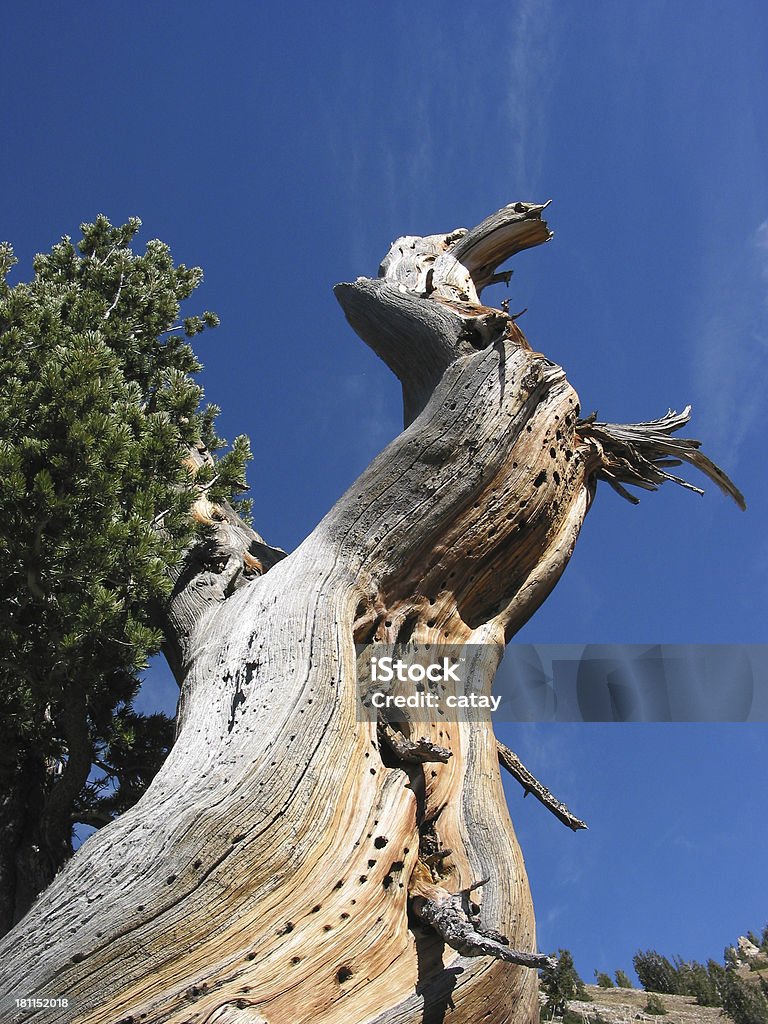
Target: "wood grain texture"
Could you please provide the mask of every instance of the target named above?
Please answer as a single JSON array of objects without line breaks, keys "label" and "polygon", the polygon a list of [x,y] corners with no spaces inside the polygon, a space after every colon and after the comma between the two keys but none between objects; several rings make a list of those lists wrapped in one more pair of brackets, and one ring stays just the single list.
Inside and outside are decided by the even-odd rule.
[{"label": "wood grain texture", "polygon": [[[7,996],[67,996],[71,1008],[19,1013],[7,1002],[8,1020],[94,1024],[265,1024],[410,1024],[445,1021],[529,1024],[538,1018],[536,971],[489,955],[464,957],[412,910],[420,878],[452,894],[483,878],[477,921],[515,950],[536,954],[534,918],[523,859],[503,798],[496,741],[489,723],[426,724],[423,738],[447,756],[421,763],[382,746],[376,724],[357,721],[355,642],[442,642],[474,645],[473,680],[488,694],[505,643],[545,599],[567,564],[605,462],[606,445],[580,422],[578,399],[561,368],[532,350],[511,317],[453,292],[462,276],[478,293],[506,256],[551,237],[538,205],[512,204],[472,230],[435,236],[385,260],[382,278],[339,285],[335,292],[351,324],[403,381],[406,430],[377,457],[300,546],[287,556],[236,521],[230,509],[212,516],[211,532],[182,565],[167,617],[168,642],[182,687],[177,743],[143,799],[118,820],[91,837],[0,947],[0,990]],[[245,572],[246,556],[258,559],[264,572]]]}]

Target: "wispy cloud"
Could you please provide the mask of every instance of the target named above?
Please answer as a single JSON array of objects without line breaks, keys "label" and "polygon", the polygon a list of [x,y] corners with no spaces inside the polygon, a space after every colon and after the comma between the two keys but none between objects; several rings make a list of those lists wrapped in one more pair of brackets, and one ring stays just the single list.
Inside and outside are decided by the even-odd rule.
[{"label": "wispy cloud", "polygon": [[538,188],[546,153],[548,120],[546,114],[551,95],[556,46],[554,8],[550,0],[525,0],[509,10],[509,38],[513,41],[508,56],[506,91],[504,109],[508,157],[513,186],[519,193],[519,198],[529,199]]},{"label": "wispy cloud", "polygon": [[[397,399],[399,391],[397,384],[384,389],[381,381],[372,378],[368,374],[351,372],[343,375],[339,382],[339,394],[343,401],[364,407],[365,415],[358,423],[354,438],[344,437],[343,442],[344,451],[349,452],[351,444],[354,454],[368,461],[388,444],[402,430],[402,419]],[[327,427],[332,442],[337,423],[333,416],[328,416]]]},{"label": "wispy cloud", "polygon": [[[705,312],[697,331],[694,382],[701,403],[697,411],[697,422],[705,423],[707,437],[715,454],[732,468],[736,465],[746,440],[755,433],[765,418],[767,404],[765,390],[754,383],[764,379],[768,365],[768,218],[753,232],[746,248],[734,257],[734,269],[727,282],[715,281],[711,274],[704,273],[702,283]],[[722,310],[712,311],[719,298]]]},{"label": "wispy cloud", "polygon": [[551,94],[556,75],[557,19],[553,0],[519,0],[483,18],[472,8],[431,22],[403,20],[403,43],[387,66],[376,62],[366,69],[355,68],[356,80],[346,83],[343,105],[333,100],[317,111],[345,193],[351,260],[365,273],[372,249],[382,256],[381,221],[387,222],[393,235],[453,230],[469,210],[485,205],[488,193],[505,201],[541,198],[541,174],[546,155]]},{"label": "wispy cloud", "polygon": [[754,236],[754,248],[756,253],[759,273],[763,283],[763,304],[766,312],[768,312],[768,218],[757,227]]},{"label": "wispy cloud", "polygon": [[450,166],[459,186],[469,187],[468,202],[489,192],[497,195],[500,202],[540,199],[541,181],[548,147],[552,92],[557,75],[557,52],[560,23],[552,0],[518,0],[490,16],[478,19],[476,8],[468,9],[457,46],[456,31],[451,37],[443,27],[440,47],[443,65],[456,69],[441,81],[431,109],[441,111],[441,120],[451,128],[439,134],[433,145],[437,165]]},{"label": "wispy cloud", "polygon": [[578,736],[573,730],[560,724],[527,722],[515,724],[514,730],[509,726],[502,726],[502,730],[509,730],[509,738],[500,731],[500,738],[511,745],[532,773],[543,780],[545,785],[565,800],[568,792],[577,792],[580,785],[580,778],[574,762],[574,747],[569,743]]}]

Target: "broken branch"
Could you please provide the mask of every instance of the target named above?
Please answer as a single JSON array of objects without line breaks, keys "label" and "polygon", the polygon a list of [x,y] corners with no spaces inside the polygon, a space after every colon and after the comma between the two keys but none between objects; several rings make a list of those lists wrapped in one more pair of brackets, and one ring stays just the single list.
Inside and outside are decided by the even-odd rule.
[{"label": "broken branch", "polygon": [[469,897],[470,892],[486,883],[476,882],[455,894],[432,882],[428,869],[423,865],[417,865],[410,888],[412,909],[417,916],[437,932],[446,944],[464,956],[490,956],[495,959],[533,969],[539,969],[556,966],[556,960],[546,955],[512,949],[507,943],[505,937],[480,925],[479,913],[473,912]]},{"label": "broken branch", "polygon": [[526,795],[530,792],[561,821],[574,831],[588,828],[585,822],[573,815],[565,804],[557,799],[523,764],[518,756],[502,742],[497,740],[497,749],[499,761],[507,770],[525,789]]},{"label": "broken branch", "polygon": [[435,762],[446,763],[452,755],[451,751],[444,747],[433,743],[424,737],[412,739],[395,729],[380,715],[378,721],[379,728],[382,736],[387,745],[399,760],[409,763],[420,763]]},{"label": "broken branch", "polygon": [[679,477],[666,471],[666,467],[686,462],[698,469],[734,500],[742,510],[746,509],[745,498],[725,473],[700,451],[701,442],[691,438],[669,438],[671,434],[683,427],[690,419],[691,407],[687,406],[680,414],[671,410],[664,416],[652,421],[630,424],[597,423],[593,415],[577,424],[577,431],[585,440],[591,439],[599,445],[601,466],[596,475],[607,482],[623,497],[636,505],[638,500],[621,485],[630,484],[648,490],[655,490],[666,481],[671,481],[702,495],[702,490]]}]

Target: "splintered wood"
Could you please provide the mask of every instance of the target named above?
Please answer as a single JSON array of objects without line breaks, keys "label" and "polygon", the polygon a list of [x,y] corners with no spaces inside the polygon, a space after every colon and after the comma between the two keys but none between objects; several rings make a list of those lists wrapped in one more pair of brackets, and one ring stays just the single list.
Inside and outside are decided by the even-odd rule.
[{"label": "splintered wood", "polygon": [[[499,759],[573,830],[584,826],[497,742],[487,721],[428,721],[410,730],[359,718],[355,643],[471,644],[482,652],[472,670],[478,693],[489,694],[504,645],[545,599],[564,571],[600,478],[626,494],[626,486],[657,487],[675,462],[690,461],[741,503],[739,492],[698,450],[697,442],[670,438],[688,414],[627,426],[583,421],[577,396],[561,368],[530,348],[512,314],[480,303],[484,287],[509,275],[497,269],[509,256],[551,238],[541,204],[514,203],[470,229],[396,241],[377,278],[338,285],[335,293],[351,325],[402,381],[406,428],[353,484],[297,550],[287,556],[201,492],[198,513],[207,528],[178,570],[165,621],[166,645],[182,689],[177,743],[144,798],[118,820],[91,837],[2,946],[0,975],[32,996],[67,997],[71,1009],[48,1008],[38,1016],[46,1024],[411,1024],[428,1020],[530,1024],[538,1019],[537,968],[548,961],[537,948],[529,885],[501,785]],[[203,449],[192,452],[191,470],[206,461]]]}]

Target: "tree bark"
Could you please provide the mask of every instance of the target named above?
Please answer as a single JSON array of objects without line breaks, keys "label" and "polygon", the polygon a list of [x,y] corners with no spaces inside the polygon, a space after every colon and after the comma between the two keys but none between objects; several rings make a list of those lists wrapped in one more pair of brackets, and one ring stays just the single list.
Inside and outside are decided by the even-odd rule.
[{"label": "tree bark", "polygon": [[[578,399],[561,368],[530,348],[511,315],[482,305],[478,296],[505,258],[551,237],[538,206],[518,203],[499,211],[472,230],[395,242],[378,278],[337,286],[336,294],[352,326],[403,382],[406,429],[368,468],[296,551],[287,556],[240,523],[228,508],[198,503],[209,532],[180,569],[168,611],[168,652],[181,687],[177,742],[158,776],[138,805],[91,837],[0,947],[0,982],[10,1020],[138,1023],[399,1024],[442,1021],[526,1024],[538,1019],[535,925],[524,864],[503,798],[496,741],[488,723],[429,724],[405,741],[357,718],[356,643],[471,643],[473,680],[488,693],[505,644],[553,589],[569,558],[600,477],[654,487],[666,477],[668,435],[680,422],[626,428],[580,421]],[[69,1006],[16,1010],[14,998],[67,998]],[[691,461],[693,450],[678,443],[674,457]],[[718,470],[717,483],[739,495]]]}]

